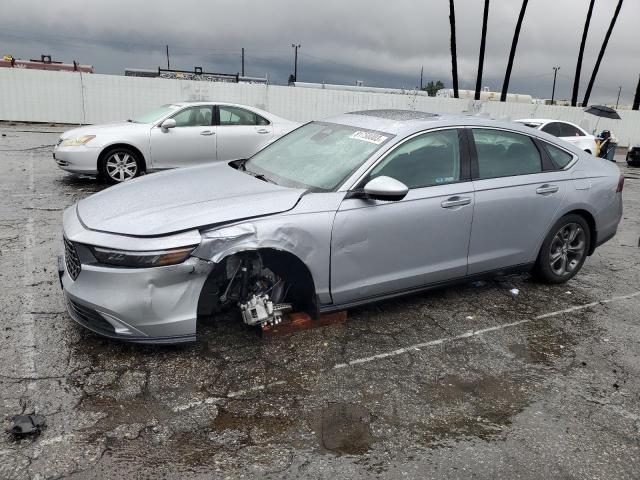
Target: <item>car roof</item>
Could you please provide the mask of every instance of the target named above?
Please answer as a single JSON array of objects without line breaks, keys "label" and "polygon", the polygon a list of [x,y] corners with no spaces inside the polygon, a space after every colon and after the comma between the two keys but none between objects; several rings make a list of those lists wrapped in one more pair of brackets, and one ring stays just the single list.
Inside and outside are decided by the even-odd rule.
[{"label": "car roof", "polygon": [[323,119],[324,122],[341,124],[354,127],[383,132],[398,136],[404,136],[429,129],[460,126],[484,126],[517,131],[531,135],[531,128],[518,123],[494,120],[484,116],[453,114],[438,114],[420,111],[391,109],[392,110],[376,110],[358,111],[341,114]]},{"label": "car roof", "polygon": [[526,119],[518,119],[513,121],[518,122],[522,122],[522,123],[526,122],[529,123],[544,124],[552,122],[557,122],[569,124],[580,128],[579,126],[569,121],[560,119],[553,119],[533,118],[530,118]]}]

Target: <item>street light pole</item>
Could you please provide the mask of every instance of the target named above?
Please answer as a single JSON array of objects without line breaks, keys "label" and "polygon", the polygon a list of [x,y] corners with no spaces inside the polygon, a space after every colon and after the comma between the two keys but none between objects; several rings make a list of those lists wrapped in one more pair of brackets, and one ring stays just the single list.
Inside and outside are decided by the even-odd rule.
[{"label": "street light pole", "polygon": [[616,107],[614,108],[618,109],[619,102],[621,93],[621,88],[623,87],[619,86],[619,91],[617,96]]},{"label": "street light pole", "polygon": [[302,46],[299,44],[292,44],[292,49],[293,47],[295,52],[294,55],[294,67],[293,82],[297,81],[297,73],[298,53],[298,49]]},{"label": "street light pole", "polygon": [[553,105],[555,104],[554,99],[555,101],[555,93],[556,81],[557,73],[560,68],[560,66],[556,66],[558,67],[553,67],[554,73],[554,77],[552,91],[551,105]]}]

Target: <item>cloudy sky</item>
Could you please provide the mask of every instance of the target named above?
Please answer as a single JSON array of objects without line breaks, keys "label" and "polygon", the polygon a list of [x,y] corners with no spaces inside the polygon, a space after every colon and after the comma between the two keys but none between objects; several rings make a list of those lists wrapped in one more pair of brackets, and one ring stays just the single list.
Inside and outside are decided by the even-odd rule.
[{"label": "cloudy sky", "polygon": [[[201,65],[205,71],[232,73],[240,71],[240,49],[246,48],[246,75],[268,76],[272,82],[283,84],[293,69],[292,42],[300,43],[298,80],[302,81],[352,84],[361,79],[366,85],[410,88],[418,85],[422,66],[425,81],[441,79],[451,87],[449,43],[448,0],[324,0],[320,2],[285,0],[254,1],[244,0],[107,0],[10,1],[0,0],[0,54],[11,54],[18,58],[39,58],[41,52],[67,62],[74,60],[94,65],[96,73],[122,74],[126,67],[154,69],[166,65],[165,44],[169,44],[172,68],[186,69]],[[523,26],[509,90],[549,99],[553,80],[553,66],[560,66],[556,98],[570,98],[578,49],[589,0],[530,0]],[[640,0],[625,0],[590,101],[615,103],[618,87],[622,86],[621,103],[631,104],[640,71],[640,43],[639,38]],[[521,2],[517,0],[491,0],[483,85],[500,91],[514,28]],[[483,9],[483,0],[456,0],[456,12],[460,87],[474,89]],[[581,99],[607,28],[618,0],[597,0],[586,48],[580,94]]]}]

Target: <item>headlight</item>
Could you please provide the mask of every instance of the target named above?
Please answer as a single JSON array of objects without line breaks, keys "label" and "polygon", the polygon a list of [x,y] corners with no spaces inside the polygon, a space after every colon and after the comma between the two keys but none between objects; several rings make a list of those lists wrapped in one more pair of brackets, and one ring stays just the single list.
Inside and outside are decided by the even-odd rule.
[{"label": "headlight", "polygon": [[62,141],[62,145],[65,146],[79,146],[84,145],[96,137],[95,135],[83,135],[83,136],[75,138],[70,138]]},{"label": "headlight", "polygon": [[131,251],[115,250],[99,247],[91,247],[93,253],[99,263],[122,267],[141,268],[155,267],[178,264],[186,260],[195,248],[195,246],[191,246],[175,249],[156,251]]}]

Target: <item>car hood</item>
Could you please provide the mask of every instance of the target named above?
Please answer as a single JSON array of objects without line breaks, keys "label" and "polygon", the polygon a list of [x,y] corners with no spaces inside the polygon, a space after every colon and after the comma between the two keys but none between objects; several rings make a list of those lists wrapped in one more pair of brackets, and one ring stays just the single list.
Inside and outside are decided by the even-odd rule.
[{"label": "car hood", "polygon": [[99,133],[108,133],[111,131],[121,131],[124,129],[128,130],[137,129],[149,130],[151,126],[150,124],[145,124],[129,122],[119,122],[115,123],[92,125],[88,125],[66,131],[59,137],[64,140],[71,138],[76,138],[85,135],[95,135]]},{"label": "car hood", "polygon": [[88,229],[118,234],[137,236],[157,236],[222,223],[283,212],[293,208],[305,190],[288,188],[265,182],[223,163],[200,166],[147,175],[109,188],[80,201],[77,205],[77,212],[80,220]]}]

